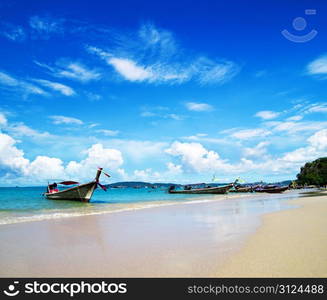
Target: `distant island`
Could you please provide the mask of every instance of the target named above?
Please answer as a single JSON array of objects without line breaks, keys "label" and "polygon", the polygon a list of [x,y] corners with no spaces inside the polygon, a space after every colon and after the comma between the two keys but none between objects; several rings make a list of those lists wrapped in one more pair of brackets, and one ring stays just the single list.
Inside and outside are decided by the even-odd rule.
[{"label": "distant island", "polygon": [[[168,188],[173,185],[177,187],[180,186],[184,186],[184,184],[172,183],[154,183],[138,181],[125,181],[123,182],[118,182],[110,184],[106,184],[105,186],[109,188]],[[217,186],[226,185],[230,183],[228,182],[224,183],[200,183],[186,184],[189,186],[195,186],[200,187],[208,185],[213,186],[211,187]],[[290,185],[292,182],[292,180],[284,180],[286,181],[279,182],[269,183],[270,184],[276,184],[284,186],[286,185]],[[260,181],[262,182],[257,182],[247,183],[247,185],[269,184],[267,183],[268,182],[264,182]]]},{"label": "distant island", "polygon": [[154,183],[138,181],[126,181],[122,182],[118,182],[110,184],[106,184],[105,186],[109,188],[167,188],[172,185],[178,186],[182,186],[180,184],[172,183]]}]

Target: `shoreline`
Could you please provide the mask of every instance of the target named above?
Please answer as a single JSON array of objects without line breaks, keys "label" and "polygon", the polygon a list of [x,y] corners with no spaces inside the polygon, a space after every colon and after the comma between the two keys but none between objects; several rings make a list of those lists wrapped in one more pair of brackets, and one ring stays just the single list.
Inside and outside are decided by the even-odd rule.
[{"label": "shoreline", "polygon": [[[127,212],[128,211],[136,211],[144,209],[149,209],[158,207],[162,207],[178,205],[184,205],[209,202],[214,201],[222,201],[231,199],[237,199],[252,198],[256,197],[261,198],[264,196],[263,194],[247,193],[245,194],[228,194],[206,195],[187,198],[175,199],[168,199],[141,202],[115,203],[111,203],[109,202],[105,204],[107,208],[106,210],[97,210],[101,207],[94,206],[93,210],[85,211],[73,208],[71,209],[63,209],[59,212],[51,209],[37,211],[33,214],[20,216],[15,218],[10,215],[8,220],[0,219],[0,226],[20,223],[35,222],[50,220],[55,220],[65,218],[71,218],[98,215]],[[55,200],[46,200],[50,202]],[[91,202],[90,204],[97,204]]]},{"label": "shoreline", "polygon": [[[289,201],[286,194],[284,200],[275,200],[275,196],[234,198],[229,201],[208,200],[196,202],[192,201],[180,203],[189,205],[166,205],[133,211],[125,211],[115,214],[107,213],[80,217],[66,218],[4,225],[0,225],[0,236],[3,246],[0,250],[0,277],[230,277],[275,276],[280,276],[276,273],[262,273],[259,269],[247,268],[254,261],[258,264],[261,251],[266,252],[266,248],[281,234],[269,225],[271,220],[279,219],[279,215],[289,214],[297,219],[298,211],[308,206],[308,201],[314,203],[319,202],[320,212],[326,212],[327,202],[321,201],[327,196],[301,197]],[[257,236],[265,237],[262,248],[246,250]],[[272,253],[264,266],[276,265],[276,253]],[[244,256],[244,251],[250,251],[258,260]],[[266,240],[267,225],[272,239]],[[324,235],[327,226],[319,229]],[[306,276],[301,270],[296,276]],[[304,242],[308,239],[304,236],[300,241]],[[326,243],[322,248],[327,252]],[[283,275],[289,277],[287,272]],[[315,240],[311,244],[315,246]]]}]

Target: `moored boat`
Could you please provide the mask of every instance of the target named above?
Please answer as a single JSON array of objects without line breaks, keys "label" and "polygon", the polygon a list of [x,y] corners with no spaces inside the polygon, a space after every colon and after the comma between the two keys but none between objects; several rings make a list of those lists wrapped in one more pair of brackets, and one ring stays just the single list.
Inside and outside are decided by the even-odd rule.
[{"label": "moored boat", "polygon": [[287,186],[278,187],[280,186],[274,186],[272,187],[261,187],[256,189],[255,192],[266,193],[281,193],[287,190],[288,190],[289,187]]},{"label": "moored boat", "polygon": [[175,186],[171,186],[168,191],[168,193],[175,194],[226,194],[233,186],[233,184],[229,184],[229,185],[218,187],[213,187],[197,188],[191,189],[177,190],[176,191]]},{"label": "moored boat", "polygon": [[94,192],[98,185],[104,190],[106,191],[106,187],[100,184],[99,179],[102,172],[109,177],[111,176],[103,172],[102,168],[99,168],[93,181],[83,184],[79,185],[78,182],[72,181],[65,181],[58,183],[64,185],[73,185],[77,184],[77,186],[72,187],[62,190],[57,190],[57,183],[48,184],[47,191],[44,195],[47,199],[56,200],[69,200],[85,202],[89,202]]},{"label": "moored boat", "polygon": [[253,192],[253,188],[251,187],[239,187],[235,186],[235,189],[232,189],[228,192],[241,193]]}]

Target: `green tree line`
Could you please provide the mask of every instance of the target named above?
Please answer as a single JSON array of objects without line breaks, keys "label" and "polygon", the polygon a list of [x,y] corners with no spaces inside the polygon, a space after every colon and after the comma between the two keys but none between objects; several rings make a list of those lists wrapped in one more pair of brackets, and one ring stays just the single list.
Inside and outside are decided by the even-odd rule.
[{"label": "green tree line", "polygon": [[318,185],[320,186],[327,185],[327,157],[323,157],[311,162],[307,162],[301,169],[299,174],[297,174],[297,184],[302,185]]}]

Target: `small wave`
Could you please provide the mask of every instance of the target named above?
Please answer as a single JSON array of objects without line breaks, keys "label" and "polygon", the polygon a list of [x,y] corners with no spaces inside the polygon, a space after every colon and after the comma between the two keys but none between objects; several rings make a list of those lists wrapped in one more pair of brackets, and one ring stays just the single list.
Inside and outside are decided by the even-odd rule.
[{"label": "small wave", "polygon": [[175,205],[212,201],[213,200],[194,200],[196,201],[185,202],[181,202],[149,203],[128,205],[127,207],[112,208],[110,209],[99,211],[82,211],[66,212],[44,213],[38,213],[33,215],[25,216],[12,216],[2,217],[0,220],[0,225],[13,224],[18,223],[38,221],[57,219],[76,217],[96,215],[125,212],[145,209],[159,207]]},{"label": "small wave", "polygon": [[[126,212],[159,207],[163,207],[177,205],[185,205],[218,201],[236,199],[249,198],[247,197],[256,198],[264,198],[262,194],[254,194],[250,194],[234,195],[229,194],[227,195],[216,195],[204,198],[192,198],[180,200],[170,201],[143,202],[136,203],[122,204],[114,205],[116,204],[108,204],[108,208],[100,211],[91,209],[75,211],[47,212],[43,212],[39,211],[32,215],[26,215],[22,216],[12,215],[6,214],[1,216],[0,221],[0,225],[14,224],[17,223],[30,222],[48,220],[67,218],[86,216],[107,214],[116,213]],[[267,196],[273,196],[272,194]]]}]

